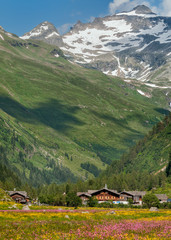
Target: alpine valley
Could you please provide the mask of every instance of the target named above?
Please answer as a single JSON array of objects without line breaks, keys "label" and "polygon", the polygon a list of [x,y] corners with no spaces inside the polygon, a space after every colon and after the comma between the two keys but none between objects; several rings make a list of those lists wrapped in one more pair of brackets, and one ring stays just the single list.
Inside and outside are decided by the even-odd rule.
[{"label": "alpine valley", "polygon": [[[41,184],[54,182],[59,183],[80,179],[84,180],[96,176],[112,162],[112,169],[123,154],[147,133],[170,112],[171,100],[171,18],[158,16],[145,6],[138,6],[130,12],[125,12],[102,18],[97,18],[91,23],[84,23],[79,22],[65,35],[61,36],[53,24],[46,21],[40,24],[31,31],[20,37],[6,31],[0,26],[0,127],[1,131],[0,138],[0,166],[6,174],[6,179],[11,183],[11,178],[20,181],[13,174],[35,186]],[[162,160],[157,158],[156,165],[151,158],[147,158],[149,168],[144,170],[151,172],[160,171],[168,162],[169,152],[163,151]],[[138,167],[144,166],[145,161],[141,156],[142,165],[137,163]],[[152,168],[149,161],[153,161]],[[4,181],[1,174],[0,181]],[[121,160],[126,166],[125,160]],[[137,155],[134,159],[138,159]]]}]

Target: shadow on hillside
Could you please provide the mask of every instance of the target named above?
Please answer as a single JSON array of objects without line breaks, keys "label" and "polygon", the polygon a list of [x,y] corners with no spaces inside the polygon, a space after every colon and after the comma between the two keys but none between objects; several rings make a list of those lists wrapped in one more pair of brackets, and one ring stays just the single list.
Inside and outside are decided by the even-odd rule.
[{"label": "shadow on hillside", "polygon": [[74,115],[79,109],[78,107],[71,107],[63,104],[59,101],[54,99],[52,99],[48,102],[44,103],[40,103],[38,107],[33,109],[24,107],[23,105],[12,99],[8,97],[2,97],[1,95],[0,100],[0,108],[5,112],[20,121],[36,124],[41,123],[50,127],[58,131],[64,132],[68,130],[69,129],[74,127],[74,125],[83,125],[84,123],[77,119]]},{"label": "shadow on hillside", "polygon": [[[138,131],[129,127],[127,121],[129,119],[118,119],[114,117],[107,114],[101,114],[94,111],[91,112],[96,116],[98,116],[98,117],[108,121],[113,122],[120,127],[124,128],[130,131],[134,134],[139,134],[137,135],[141,134],[140,135],[142,134]],[[139,117],[141,117],[140,115]]]},{"label": "shadow on hillside", "polygon": [[155,110],[161,114],[166,115],[166,116],[170,114],[170,111],[166,109],[160,108],[155,108]]}]

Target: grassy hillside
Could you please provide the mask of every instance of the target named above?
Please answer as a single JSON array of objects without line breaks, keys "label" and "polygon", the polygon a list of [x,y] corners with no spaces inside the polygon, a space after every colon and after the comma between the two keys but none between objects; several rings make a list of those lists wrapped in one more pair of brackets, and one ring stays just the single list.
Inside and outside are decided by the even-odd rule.
[{"label": "grassy hillside", "polygon": [[[1,137],[1,146],[8,146],[6,150],[6,159],[5,164],[9,161],[9,166],[20,172],[23,179],[28,179],[35,184],[42,182],[63,182],[69,179],[74,180],[74,175],[83,179],[96,175],[100,169],[105,169],[107,165],[113,161],[118,160],[122,154],[147,132],[151,129],[154,124],[163,118],[164,111],[159,103],[156,108],[155,99],[146,98],[137,93],[135,87],[122,81],[118,78],[109,77],[99,72],[82,68],[67,61],[60,50],[54,47],[38,41],[24,41],[14,37],[10,37],[3,33],[1,33],[4,39],[0,38],[0,107],[1,129],[8,132],[5,137]],[[56,53],[60,55],[58,58],[53,55]]]},{"label": "grassy hillside", "polygon": [[108,168],[107,173],[112,172],[110,173],[117,172],[127,172],[127,173],[135,171],[145,171],[151,173],[156,174],[162,171],[165,171],[167,166],[168,166],[169,160],[171,156],[171,113],[169,116],[165,117],[165,119],[153,127],[152,131],[151,131],[141,140],[133,147],[130,149],[128,153],[123,155],[121,159],[116,163],[112,163],[112,165]]}]

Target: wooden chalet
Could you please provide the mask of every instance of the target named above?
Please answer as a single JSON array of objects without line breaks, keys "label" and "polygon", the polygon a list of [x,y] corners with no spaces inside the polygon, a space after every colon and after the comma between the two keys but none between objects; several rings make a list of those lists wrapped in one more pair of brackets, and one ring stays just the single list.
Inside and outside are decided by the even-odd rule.
[{"label": "wooden chalet", "polygon": [[99,190],[88,190],[88,192],[84,192],[82,193],[78,192],[77,195],[78,196],[81,198],[83,203],[85,204],[88,200],[91,197],[95,197],[98,201],[100,203],[104,202],[111,201],[116,204],[121,203],[125,204],[126,202],[125,203],[126,198],[125,197],[120,195],[117,191],[108,189],[106,184],[105,187]]},{"label": "wooden chalet", "polygon": [[134,204],[142,205],[142,199],[143,197],[146,193],[146,191],[124,191],[120,193],[122,197],[123,195],[127,200],[128,201],[130,200],[128,199],[132,199]]},{"label": "wooden chalet", "polygon": [[92,197],[96,197],[96,198],[99,202],[114,201],[119,201],[120,199],[120,194],[116,192],[118,191],[107,189],[106,187],[104,188],[103,188],[99,190],[93,191],[91,194]]},{"label": "wooden chalet", "polygon": [[27,192],[25,191],[8,191],[8,193],[13,200],[17,203],[25,204],[29,202],[29,197],[27,196]]}]

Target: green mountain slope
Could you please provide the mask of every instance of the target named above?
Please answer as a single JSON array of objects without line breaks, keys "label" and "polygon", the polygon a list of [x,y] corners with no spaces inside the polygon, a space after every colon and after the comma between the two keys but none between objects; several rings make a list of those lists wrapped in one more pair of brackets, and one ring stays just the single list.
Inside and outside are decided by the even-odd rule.
[{"label": "green mountain slope", "polygon": [[[97,71],[82,68],[67,61],[60,50],[54,47],[38,41],[24,41],[14,36],[9,36],[2,31],[0,41],[0,107],[1,129],[8,132],[5,137],[1,137],[1,145],[6,153],[6,160],[2,164],[10,163],[9,167],[14,169],[20,173],[23,179],[30,179],[35,185],[44,182],[50,183],[54,181],[59,183],[69,180],[67,179],[76,180],[74,176],[84,179],[90,176],[96,175],[99,170],[105,169],[107,165],[113,161],[118,160],[122,154],[148,131],[152,128],[152,126],[162,118],[165,111],[161,108],[160,104],[155,105],[155,98],[148,99],[140,95],[133,86],[124,82],[118,78],[109,77]],[[60,57],[54,57],[57,53]],[[4,161],[3,156],[0,161]]]},{"label": "green mountain slope", "polygon": [[123,172],[129,173],[135,171],[141,172],[145,171],[151,173],[156,174],[162,171],[165,171],[167,166],[168,166],[169,160],[171,156],[171,113],[169,116],[165,117],[165,119],[154,126],[152,130],[141,140],[133,147],[129,151],[129,153],[123,155],[120,160],[114,163],[108,168],[106,173],[108,174],[116,172],[118,173]]}]

